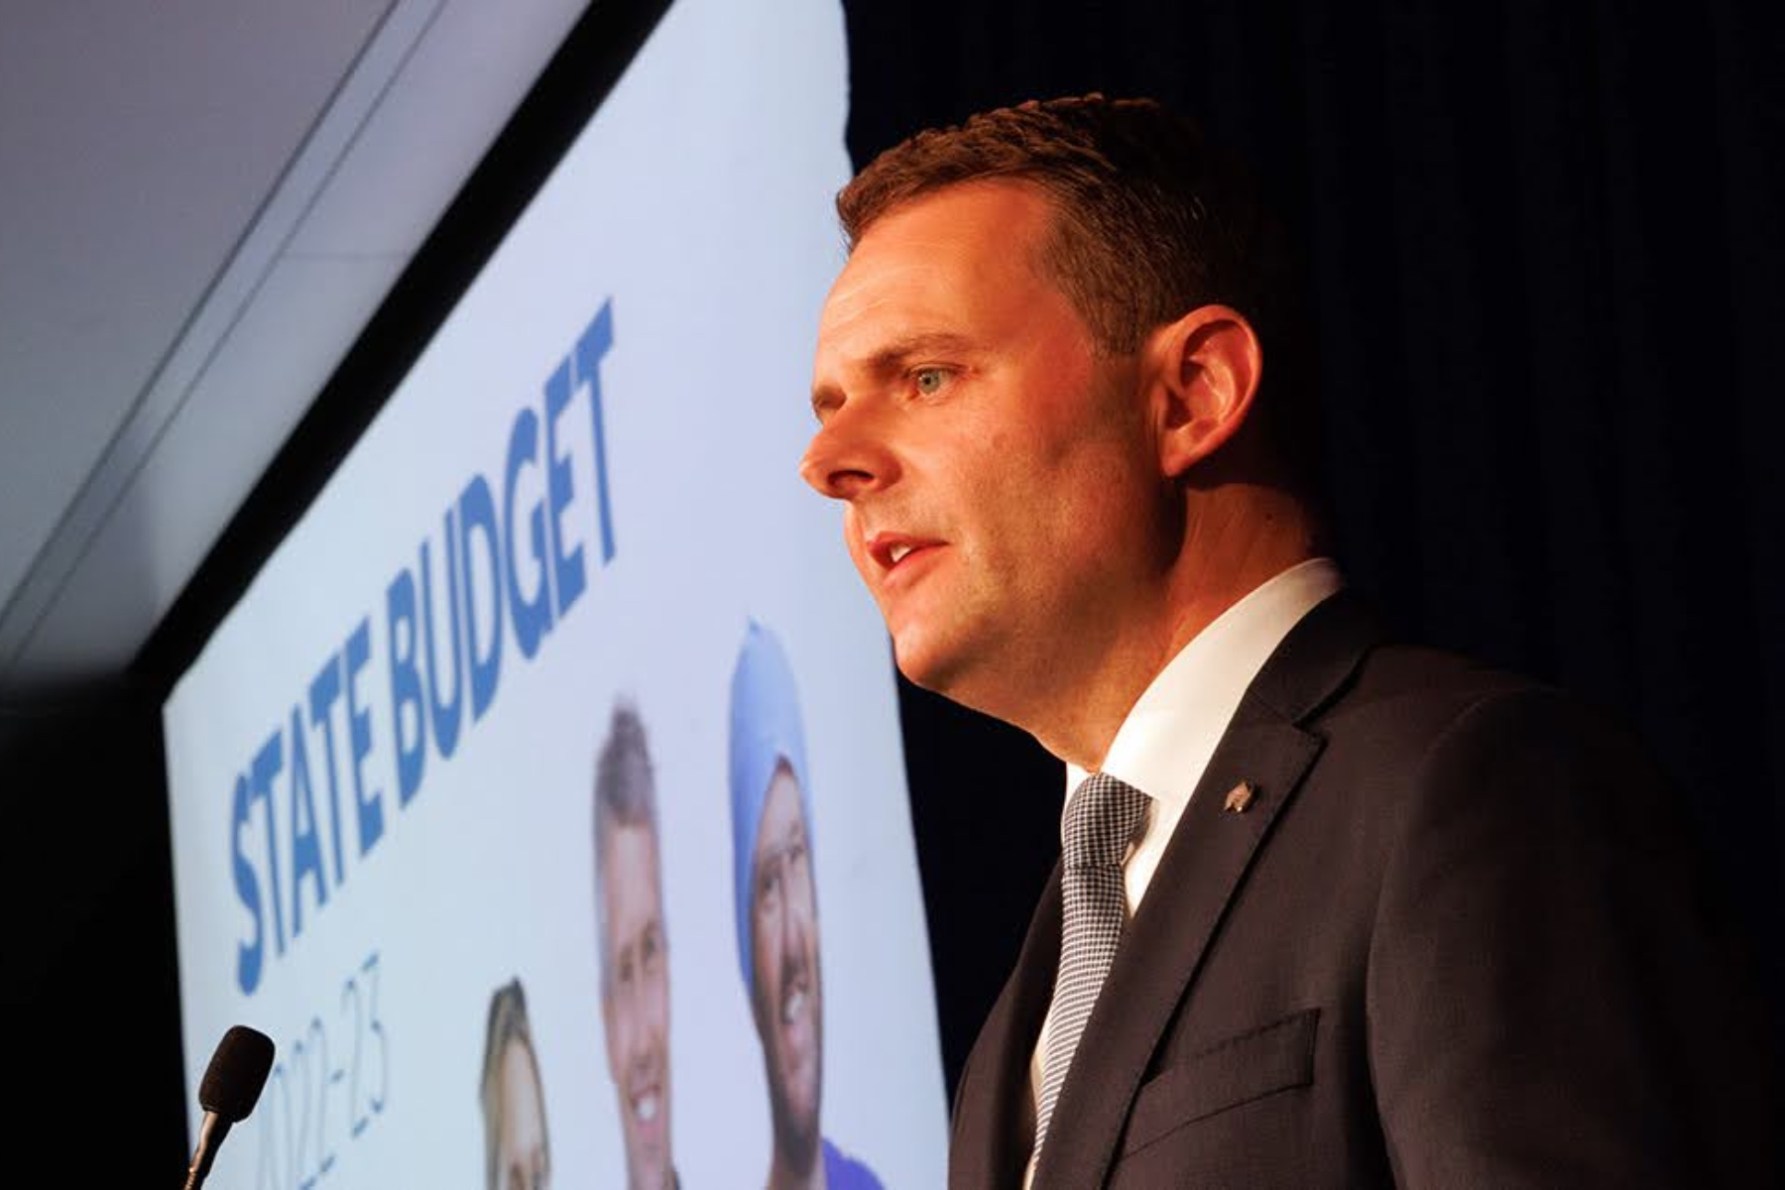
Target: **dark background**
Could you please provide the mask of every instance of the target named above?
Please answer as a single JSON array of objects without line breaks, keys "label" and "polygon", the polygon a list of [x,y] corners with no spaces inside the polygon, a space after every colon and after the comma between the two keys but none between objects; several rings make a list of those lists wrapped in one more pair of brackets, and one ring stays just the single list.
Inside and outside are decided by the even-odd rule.
[{"label": "dark background", "polygon": [[[1402,632],[1561,683],[1623,715],[1647,738],[1690,802],[1778,1002],[1785,960],[1785,551],[1778,340],[1785,329],[1785,42],[1780,5],[1742,0],[1697,5],[1296,3],[873,3],[845,2],[851,53],[850,150],[858,164],[915,129],[1023,98],[1097,90],[1164,98],[1251,160],[1302,240],[1316,324],[1328,478],[1346,572]],[[587,34],[568,47],[405,278],[138,666],[114,684],[0,712],[6,1017],[21,1034],[14,1084],[28,1104],[19,1138],[90,1183],[180,1178],[188,1156],[158,704],[182,661],[376,406],[597,98],[605,48]],[[900,683],[913,813],[928,909],[946,1073],[950,1086],[1011,961],[1056,849],[1061,769],[1026,736]]]}]

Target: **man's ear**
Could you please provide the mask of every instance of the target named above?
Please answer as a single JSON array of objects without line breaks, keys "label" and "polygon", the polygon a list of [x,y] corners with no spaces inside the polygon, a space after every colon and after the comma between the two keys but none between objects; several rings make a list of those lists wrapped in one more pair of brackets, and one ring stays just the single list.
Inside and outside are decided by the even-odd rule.
[{"label": "man's ear", "polygon": [[1162,473],[1175,479],[1217,451],[1238,430],[1250,412],[1262,371],[1262,350],[1255,331],[1242,314],[1228,306],[1213,304],[1196,308],[1178,320],[1157,329],[1150,338],[1148,352],[1154,365],[1153,387]]}]

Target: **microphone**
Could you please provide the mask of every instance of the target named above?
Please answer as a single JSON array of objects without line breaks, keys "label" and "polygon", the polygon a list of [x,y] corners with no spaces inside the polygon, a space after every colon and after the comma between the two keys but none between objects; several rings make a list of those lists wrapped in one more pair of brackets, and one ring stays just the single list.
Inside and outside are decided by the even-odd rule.
[{"label": "microphone", "polygon": [[247,1026],[235,1025],[226,1032],[214,1052],[199,1089],[199,1101],[205,1112],[200,1125],[199,1136],[183,1190],[197,1190],[208,1174],[216,1153],[231,1127],[251,1114],[273,1065],[274,1043],[265,1035]]}]

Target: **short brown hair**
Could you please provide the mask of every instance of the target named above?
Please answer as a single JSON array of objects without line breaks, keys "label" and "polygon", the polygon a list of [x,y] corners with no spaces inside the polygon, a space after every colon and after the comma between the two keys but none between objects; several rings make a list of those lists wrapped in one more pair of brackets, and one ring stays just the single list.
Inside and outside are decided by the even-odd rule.
[{"label": "short brown hair", "polygon": [[1149,330],[1214,300],[1243,307],[1250,274],[1246,264],[1259,210],[1245,180],[1230,162],[1218,160],[1196,126],[1149,99],[1109,99],[1094,95],[1030,102],[977,114],[958,126],[925,130],[881,154],[840,193],[836,204],[851,247],[877,219],[899,205],[937,189],[969,181],[1018,180],[1035,185],[1053,200],[1058,220],[1042,261],[1078,308],[1105,351],[1122,354],[1135,350]]},{"label": "short brown hair", "polygon": [[1124,355],[1135,351],[1151,331],[1205,304],[1220,303],[1236,308],[1250,320],[1266,345],[1272,395],[1260,417],[1295,485],[1312,495],[1318,432],[1306,383],[1310,345],[1300,319],[1299,283],[1284,228],[1265,207],[1253,175],[1236,158],[1209,142],[1195,123],[1151,99],[1091,95],[1030,101],[973,115],[959,125],[921,131],[877,156],[837,195],[837,209],[850,250],[879,218],[910,201],[947,187],[969,182],[1012,180],[1034,186],[1051,200],[1056,220],[1036,265],[1068,297],[1105,354]]},{"label": "short brown hair", "polygon": [[624,827],[647,829],[654,848],[659,841],[654,770],[644,725],[635,705],[622,698],[612,709],[608,733],[597,758],[594,791],[594,844],[596,864],[595,901],[598,929],[598,952],[602,991],[605,996],[612,987],[609,912],[600,872],[608,860],[607,846],[615,828]]}]

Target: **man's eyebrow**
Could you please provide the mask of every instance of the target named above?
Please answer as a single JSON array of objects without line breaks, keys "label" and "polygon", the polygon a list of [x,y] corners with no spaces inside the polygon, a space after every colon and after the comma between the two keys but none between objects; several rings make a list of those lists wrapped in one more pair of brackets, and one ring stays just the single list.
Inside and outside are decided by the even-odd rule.
[{"label": "man's eyebrow", "polygon": [[[867,357],[861,370],[878,379],[901,372],[916,358],[937,355],[961,355],[974,351],[974,342],[966,336],[955,332],[935,331],[914,333],[891,340]],[[811,397],[811,404],[815,414],[822,414],[838,404],[839,390],[835,383],[826,381],[815,385]]]},{"label": "man's eyebrow", "polygon": [[868,369],[878,373],[898,370],[914,357],[939,353],[958,353],[972,350],[972,342],[968,337],[955,332],[936,331],[914,333],[891,341],[868,358]]}]

